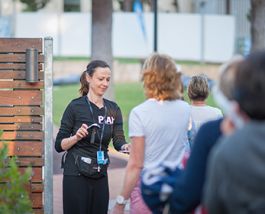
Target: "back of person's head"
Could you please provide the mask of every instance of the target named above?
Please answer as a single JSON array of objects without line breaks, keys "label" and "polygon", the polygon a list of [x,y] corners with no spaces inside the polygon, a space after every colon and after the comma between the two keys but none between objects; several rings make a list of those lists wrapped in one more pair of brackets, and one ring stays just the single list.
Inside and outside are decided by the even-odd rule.
[{"label": "back of person's head", "polygon": [[225,115],[234,114],[233,112],[234,108],[232,103],[233,101],[234,86],[235,78],[236,74],[238,70],[239,63],[243,61],[243,57],[238,55],[237,55],[233,57],[228,61],[221,66],[219,70],[219,80],[213,89],[213,96],[215,100],[218,105],[223,111]]},{"label": "back of person's head", "polygon": [[83,96],[87,95],[89,90],[89,84],[86,79],[86,75],[88,75],[92,77],[97,68],[110,68],[110,67],[105,61],[99,60],[92,60],[87,66],[85,72],[84,70],[80,77],[80,85],[79,93]]},{"label": "back of person's head", "polygon": [[208,81],[206,77],[207,76],[201,75],[197,75],[192,77],[189,83],[188,90],[188,95],[190,100],[195,101],[202,101],[206,100],[209,94],[209,90]]},{"label": "back of person's head", "polygon": [[237,68],[240,62],[242,62],[244,58],[240,55],[234,55],[229,61],[225,63],[220,67],[219,72],[220,73],[218,85],[219,89],[225,96],[228,100],[232,100],[233,98],[234,83],[236,74],[238,68]]},{"label": "back of person's head", "polygon": [[265,51],[260,52],[256,52],[249,55],[245,60],[240,63],[238,67],[238,71],[236,74],[235,84],[234,91],[234,98],[239,105],[241,110],[248,115],[249,118],[255,120],[265,120]]},{"label": "back of person's head", "polygon": [[154,98],[158,100],[172,100],[180,98],[181,80],[180,78],[181,74],[177,70],[176,65],[173,59],[167,55],[159,54],[155,53],[146,59],[143,66],[142,73],[142,79],[144,84],[145,94],[147,98]]}]

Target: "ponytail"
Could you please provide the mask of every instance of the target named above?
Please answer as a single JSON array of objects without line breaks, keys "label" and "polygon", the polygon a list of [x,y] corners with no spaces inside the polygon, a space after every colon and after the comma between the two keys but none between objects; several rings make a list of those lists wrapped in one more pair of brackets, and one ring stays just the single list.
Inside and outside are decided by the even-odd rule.
[{"label": "ponytail", "polygon": [[86,79],[87,72],[85,70],[80,77],[80,83],[81,85],[79,91],[80,95],[83,96],[87,95],[89,90],[89,84]]}]

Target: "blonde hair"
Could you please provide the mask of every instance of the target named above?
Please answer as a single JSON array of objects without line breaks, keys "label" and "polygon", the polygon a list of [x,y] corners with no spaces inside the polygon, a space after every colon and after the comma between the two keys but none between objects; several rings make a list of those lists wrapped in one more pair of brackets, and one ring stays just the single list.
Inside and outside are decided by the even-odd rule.
[{"label": "blonde hair", "polygon": [[174,100],[180,98],[180,88],[181,80],[180,78],[181,74],[177,70],[176,65],[173,59],[166,55],[156,53],[147,58],[144,63],[142,71],[142,80],[144,84],[145,94],[147,98],[154,98],[158,100]]}]

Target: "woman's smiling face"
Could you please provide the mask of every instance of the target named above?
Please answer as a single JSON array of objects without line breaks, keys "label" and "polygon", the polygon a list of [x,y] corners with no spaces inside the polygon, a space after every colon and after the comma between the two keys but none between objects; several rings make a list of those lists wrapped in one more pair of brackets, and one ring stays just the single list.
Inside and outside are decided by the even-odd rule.
[{"label": "woman's smiling face", "polygon": [[111,72],[109,68],[107,67],[101,68],[103,67],[97,67],[92,75],[93,76],[88,75],[86,76],[89,84],[89,91],[93,92],[94,94],[99,96],[103,96],[109,86],[111,77]]}]

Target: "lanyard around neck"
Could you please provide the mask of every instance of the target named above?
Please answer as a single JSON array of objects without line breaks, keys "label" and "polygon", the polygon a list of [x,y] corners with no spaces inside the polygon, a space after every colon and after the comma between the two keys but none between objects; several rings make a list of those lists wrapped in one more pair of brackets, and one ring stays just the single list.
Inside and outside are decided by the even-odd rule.
[{"label": "lanyard around neck", "polygon": [[[100,137],[98,131],[97,133],[100,140],[99,149],[100,152],[101,150],[103,137],[105,126],[105,121],[107,114],[107,107],[105,106],[104,99],[103,101],[104,111],[104,115],[102,129]],[[98,122],[95,122],[93,109],[90,101],[89,100],[87,96],[86,95],[86,100],[89,106],[90,111],[92,118],[93,122],[96,123]]]}]

